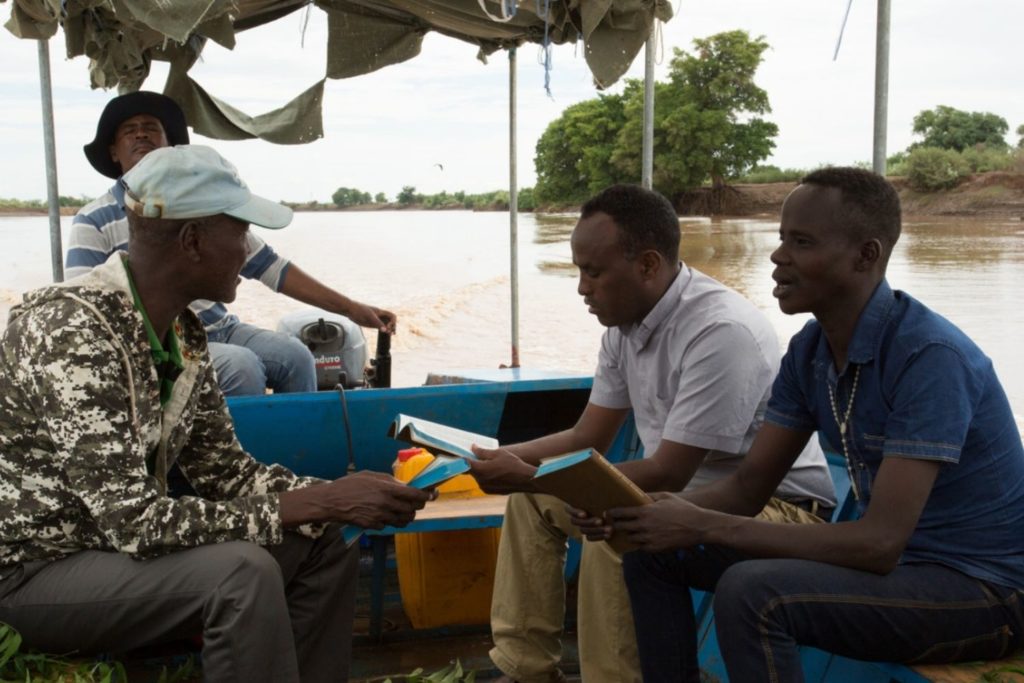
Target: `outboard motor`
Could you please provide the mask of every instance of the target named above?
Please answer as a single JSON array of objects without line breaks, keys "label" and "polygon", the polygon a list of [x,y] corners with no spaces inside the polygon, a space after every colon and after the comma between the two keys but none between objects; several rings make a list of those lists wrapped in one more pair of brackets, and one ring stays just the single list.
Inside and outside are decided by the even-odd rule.
[{"label": "outboard motor", "polygon": [[339,384],[346,388],[362,386],[367,360],[366,342],[360,327],[346,317],[316,309],[310,309],[287,314],[280,319],[277,330],[299,338],[313,354],[316,369],[317,385],[318,390],[332,390]]}]

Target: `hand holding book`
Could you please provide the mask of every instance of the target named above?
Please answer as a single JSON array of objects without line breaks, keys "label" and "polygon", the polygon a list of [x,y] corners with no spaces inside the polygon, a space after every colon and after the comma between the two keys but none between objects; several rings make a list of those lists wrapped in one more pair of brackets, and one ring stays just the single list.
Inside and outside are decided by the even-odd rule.
[{"label": "hand holding book", "polygon": [[[469,464],[465,459],[448,456],[438,456],[406,484],[410,487],[423,490],[428,490],[452,478],[469,470]],[[355,525],[349,524],[342,527],[341,532],[346,544],[350,545],[364,533],[365,529]]]},{"label": "hand holding book", "polygon": [[[608,509],[648,505],[652,499],[593,448],[579,451],[542,460],[535,475],[535,486],[537,490],[558,497],[572,507],[585,512],[592,518],[601,518]],[[621,553],[636,548],[624,536],[612,534],[606,540],[612,548]]]},{"label": "hand holding book", "polygon": [[[389,429],[389,436],[423,446],[436,452],[452,454],[468,460],[473,475],[486,492],[534,491],[554,495],[573,507],[587,512],[591,517],[602,517],[607,509],[645,505],[651,502],[651,498],[594,449],[587,449],[544,459],[536,469],[508,450],[500,448],[496,439],[399,413]],[[612,535],[606,540],[615,550],[623,552],[636,548],[621,535]]]},{"label": "hand holding book", "polygon": [[476,459],[470,463],[471,472],[484,492],[495,494],[535,491],[534,478],[537,468],[505,449],[488,449],[477,446],[473,448]]},{"label": "hand holding book", "polygon": [[[579,451],[543,460],[537,470],[534,484],[537,490],[557,497],[591,518],[602,518],[607,510],[614,508],[625,508],[647,505],[652,499],[593,448]],[[603,537],[613,549],[621,553],[636,548],[623,536],[612,533],[609,527],[609,535]]]}]

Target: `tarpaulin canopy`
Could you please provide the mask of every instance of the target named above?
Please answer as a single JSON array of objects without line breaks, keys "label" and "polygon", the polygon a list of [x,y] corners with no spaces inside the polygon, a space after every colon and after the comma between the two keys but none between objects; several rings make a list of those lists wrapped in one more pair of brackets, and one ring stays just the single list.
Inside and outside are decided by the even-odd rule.
[{"label": "tarpaulin canopy", "polygon": [[[598,87],[608,87],[624,74],[649,36],[654,19],[666,21],[673,15],[669,0],[176,0],[167,3],[148,0],[14,0],[7,30],[23,39],[49,39],[63,26],[68,57],[86,55],[90,60],[91,85],[95,88],[118,87],[123,93],[141,88],[154,58],[172,64],[164,92],[178,101],[195,131],[216,139],[258,138],[285,144],[309,142],[323,136],[321,106],[325,79],[357,76],[418,56],[425,33],[433,31],[478,45],[478,58],[528,42],[548,45],[582,41],[584,56]],[[233,49],[236,32],[272,21],[311,4],[328,14],[328,40],[324,77],[278,109],[253,117],[210,95],[187,74],[208,40]]]}]

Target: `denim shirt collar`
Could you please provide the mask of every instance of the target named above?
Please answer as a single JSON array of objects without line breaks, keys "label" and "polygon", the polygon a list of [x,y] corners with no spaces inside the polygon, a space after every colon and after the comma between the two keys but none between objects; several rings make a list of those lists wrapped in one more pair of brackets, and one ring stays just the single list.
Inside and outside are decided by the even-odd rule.
[{"label": "denim shirt collar", "polygon": [[[847,363],[862,365],[874,360],[885,323],[889,319],[895,300],[895,293],[884,278],[877,286],[857,322],[847,351]],[[822,334],[817,352],[819,359],[826,363],[826,367],[833,369],[831,352],[826,338]]]},{"label": "denim shirt collar", "polygon": [[675,309],[683,291],[692,278],[692,272],[680,261],[680,271],[660,299],[640,323],[620,326],[619,330],[632,346],[638,350],[642,350],[660,325],[666,320]]}]

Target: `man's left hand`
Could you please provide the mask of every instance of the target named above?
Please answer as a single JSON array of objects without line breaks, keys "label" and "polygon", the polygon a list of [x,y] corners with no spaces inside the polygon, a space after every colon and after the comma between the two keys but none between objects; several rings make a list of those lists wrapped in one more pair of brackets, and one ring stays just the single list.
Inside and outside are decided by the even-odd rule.
[{"label": "man's left hand", "polygon": [[607,510],[606,517],[615,534],[624,535],[642,551],[657,552],[674,549],[691,547],[702,544],[705,530],[701,523],[706,511],[673,493],[652,493],[653,504]]}]

